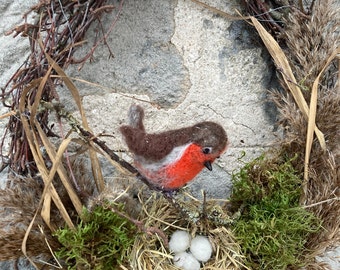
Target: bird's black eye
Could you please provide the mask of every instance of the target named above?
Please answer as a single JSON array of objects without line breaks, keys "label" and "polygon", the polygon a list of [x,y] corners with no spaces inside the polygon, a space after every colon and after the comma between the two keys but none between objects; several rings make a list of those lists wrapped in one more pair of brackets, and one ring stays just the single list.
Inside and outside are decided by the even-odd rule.
[{"label": "bird's black eye", "polygon": [[210,147],[204,147],[202,150],[203,153],[206,154],[210,154],[212,152],[212,148]]}]

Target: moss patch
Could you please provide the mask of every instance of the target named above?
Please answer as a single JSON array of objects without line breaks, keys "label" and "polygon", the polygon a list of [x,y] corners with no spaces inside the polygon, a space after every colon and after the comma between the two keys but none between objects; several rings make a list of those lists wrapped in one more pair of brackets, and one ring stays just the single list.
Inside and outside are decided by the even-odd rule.
[{"label": "moss patch", "polygon": [[299,206],[302,180],[293,167],[290,160],[268,160],[261,156],[243,167],[238,173],[233,175],[234,186],[231,200],[234,206],[241,207],[242,213],[234,226],[234,232],[236,237],[240,242],[243,252],[247,259],[247,265],[253,269],[286,269],[288,265],[299,266],[302,264],[302,253],[309,234],[318,231],[320,227],[320,221],[311,213]]},{"label": "moss patch", "polygon": [[[68,266],[68,269],[77,269],[80,267],[83,269],[107,270],[112,269],[124,262],[127,257],[127,253],[135,241],[136,229],[132,223],[116,213],[101,206],[97,206],[91,212],[84,207],[82,220],[75,230],[64,228],[58,230],[55,235],[57,236],[59,241],[63,246],[56,254],[58,258],[64,259]],[[120,210],[122,210],[122,206],[119,206]]]}]

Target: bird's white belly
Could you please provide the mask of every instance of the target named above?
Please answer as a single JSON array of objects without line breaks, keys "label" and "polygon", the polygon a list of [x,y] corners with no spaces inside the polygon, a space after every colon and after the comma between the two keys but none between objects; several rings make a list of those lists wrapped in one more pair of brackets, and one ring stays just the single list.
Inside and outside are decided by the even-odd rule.
[{"label": "bird's white belly", "polygon": [[188,144],[176,147],[166,156],[162,159],[158,161],[154,161],[146,160],[144,157],[135,155],[135,162],[137,166],[137,167],[141,167],[139,169],[143,171],[156,172],[168,166],[177,162],[183,155],[186,150],[191,144],[192,143],[188,143]]}]

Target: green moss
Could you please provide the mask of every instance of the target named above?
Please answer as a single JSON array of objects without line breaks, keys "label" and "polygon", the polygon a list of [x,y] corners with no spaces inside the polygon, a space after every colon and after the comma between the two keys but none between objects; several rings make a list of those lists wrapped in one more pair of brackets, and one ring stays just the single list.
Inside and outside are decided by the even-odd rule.
[{"label": "green moss", "polygon": [[234,223],[234,232],[241,245],[247,260],[247,265],[253,269],[286,269],[288,265],[300,266],[302,263],[302,253],[309,234],[317,231],[320,227],[320,223],[316,217],[312,214],[299,206],[299,202],[301,191],[301,179],[294,169],[290,160],[269,161],[262,156],[247,164],[238,173],[233,175],[233,192],[231,198],[232,203],[238,207],[241,206],[242,212],[240,218]]},{"label": "green moss", "polygon": [[[66,261],[69,269],[75,269],[79,268],[86,269],[105,270],[113,269],[124,261],[127,257],[127,252],[133,244],[136,233],[136,228],[131,222],[108,209],[106,209],[101,206],[97,206],[93,211],[88,211],[85,207],[83,210],[82,220],[74,230],[67,228],[60,229],[55,233],[60,243],[64,246],[60,250],[56,252],[57,257]],[[122,211],[122,205],[116,205],[115,207]]]}]

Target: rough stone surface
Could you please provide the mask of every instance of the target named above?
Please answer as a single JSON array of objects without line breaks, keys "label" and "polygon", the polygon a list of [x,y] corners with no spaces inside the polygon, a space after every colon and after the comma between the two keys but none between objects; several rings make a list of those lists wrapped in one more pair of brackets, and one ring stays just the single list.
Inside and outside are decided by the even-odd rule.
[{"label": "rough stone surface", "polygon": [[[238,21],[233,22],[216,15],[188,0],[168,1],[150,0],[146,1],[125,1],[121,15],[107,40],[115,58],[110,58],[106,45],[99,46],[94,55],[93,61],[89,62],[78,72],[78,66],[72,66],[66,71],[70,76],[100,85],[95,87],[85,83],[76,82],[82,96],[87,117],[91,127],[95,133],[105,132],[115,136],[110,139],[103,138],[112,149],[127,149],[118,130],[119,126],[127,122],[127,112],[131,103],[141,104],[146,110],[145,125],[148,131],[155,132],[187,126],[205,120],[218,122],[225,127],[229,137],[229,150],[214,164],[212,172],[204,171],[188,187],[197,195],[201,195],[201,189],[206,189],[208,197],[224,198],[230,195],[231,188],[230,175],[247,161],[258,156],[276,141],[275,124],[276,110],[266,99],[267,91],[274,86],[272,80],[274,70],[269,57],[258,41],[258,37],[250,31],[245,23]],[[31,1],[16,1],[2,0],[0,4],[0,83],[1,88],[29,54],[28,40],[18,37],[4,36],[3,33],[22,21],[21,15],[32,5]],[[206,1],[220,10],[233,13],[239,1],[218,1]],[[78,50],[75,57],[81,58],[95,42],[95,26],[87,33],[88,44]],[[65,87],[59,89],[62,102],[70,112],[76,110]],[[113,13],[107,16],[104,22],[106,29],[117,14],[117,8]],[[4,126],[7,121],[1,120],[0,124]],[[129,158],[128,153],[123,156]]]},{"label": "rough stone surface", "polygon": [[323,256],[317,257],[317,261],[324,262],[328,263],[331,267],[331,269],[338,270],[336,269],[340,269],[340,246],[335,247],[331,248],[325,252]]},{"label": "rough stone surface", "polygon": [[[79,72],[76,67],[70,69],[69,74],[72,76],[79,76],[89,81],[109,87],[118,92],[140,94],[148,94],[152,100],[165,107],[169,107],[182,101],[190,87],[189,74],[183,62],[182,56],[175,46],[171,43],[170,38],[173,34],[174,30],[174,14],[175,1],[126,1],[121,14],[118,20],[115,24],[114,29],[108,39],[108,43],[115,57],[109,59],[108,50],[104,45],[94,53],[94,61],[89,65],[85,65],[83,69]],[[87,39],[90,41],[75,54],[80,56],[85,55],[91,48],[97,32],[92,28],[88,33]],[[108,18],[104,19],[104,24],[107,29],[112,22],[112,20],[118,14],[119,8],[117,7]],[[89,90],[85,88],[81,93],[91,95],[99,92],[103,93],[103,89],[91,89]],[[99,72],[92,72],[95,70]]]},{"label": "rough stone surface", "polygon": [[7,32],[17,25],[23,22],[22,15],[26,11],[31,7],[34,2],[32,1],[18,1],[2,0],[0,3],[0,41],[0,84],[2,88],[7,81],[24,62],[26,58],[29,54],[29,44],[27,39],[21,37],[13,38],[13,36],[5,36],[6,31]]}]

